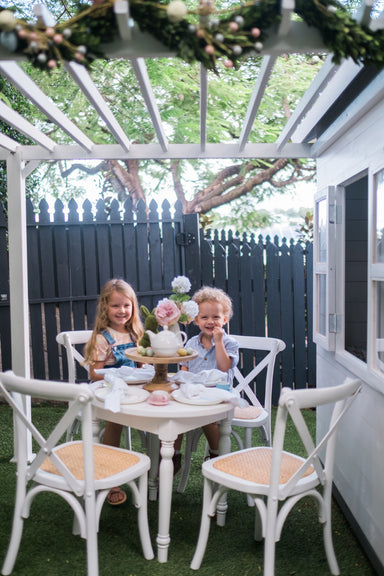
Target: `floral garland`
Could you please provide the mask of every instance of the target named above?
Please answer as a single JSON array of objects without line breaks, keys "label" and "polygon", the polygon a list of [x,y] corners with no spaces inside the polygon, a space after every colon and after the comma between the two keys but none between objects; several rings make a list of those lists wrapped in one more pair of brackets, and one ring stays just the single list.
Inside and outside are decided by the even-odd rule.
[{"label": "floral garland", "polygon": [[[144,0],[129,0],[131,17],[140,30],[150,34],[188,63],[199,61],[208,69],[217,71],[217,64],[221,60],[226,68],[239,67],[244,57],[261,53],[270,28],[281,21],[280,0],[252,0],[230,11],[216,11],[213,0],[200,0],[197,10],[188,10],[183,0],[173,0],[161,3]],[[88,66],[94,59],[105,57],[102,47],[118,37],[118,31],[114,11],[114,0],[94,0],[92,5],[82,7],[73,18],[53,26],[47,26],[40,22],[32,23],[15,18],[12,10],[0,8],[0,45],[13,53],[26,55],[34,65],[43,69],[53,69],[64,60],[80,62]],[[333,53],[333,62],[338,63],[344,58],[350,57],[356,62],[381,68],[384,63],[384,30],[373,31],[367,26],[353,19],[343,5],[336,0],[296,0],[294,11],[303,21],[319,30],[327,50]]]}]

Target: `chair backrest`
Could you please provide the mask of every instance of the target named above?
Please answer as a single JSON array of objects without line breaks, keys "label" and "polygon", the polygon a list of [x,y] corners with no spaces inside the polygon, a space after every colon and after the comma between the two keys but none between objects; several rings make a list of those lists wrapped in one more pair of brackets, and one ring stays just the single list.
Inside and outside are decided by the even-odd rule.
[{"label": "chair backrest", "polygon": [[85,363],[83,356],[76,347],[76,345],[85,345],[90,339],[92,334],[92,330],[80,330],[76,331],[64,331],[59,333],[56,337],[56,341],[60,344],[65,347],[68,367],[68,382],[76,383],[77,379],[76,362],[89,372],[88,366]]},{"label": "chair backrest", "polygon": [[[277,496],[287,420],[289,414],[301,440],[305,453],[303,464],[280,489],[279,498],[285,498],[295,493],[295,487],[308,470],[314,471],[321,484],[331,490],[336,443],[336,432],[342,418],[353,402],[361,388],[361,382],[357,380],[347,379],[343,384],[333,387],[293,390],[289,388],[283,388],[280,396],[273,438],[271,474],[270,484],[271,490],[269,494],[271,498]],[[301,411],[302,409],[314,408],[327,404],[334,404],[327,431],[316,445],[313,440]]]},{"label": "chair backrest", "polygon": [[[230,335],[239,343],[240,359],[239,365],[241,369],[246,350],[265,352],[262,359],[256,363],[256,357],[252,353],[249,368],[247,375],[240,371],[239,366],[234,369],[234,376],[237,382],[236,389],[242,397],[244,394],[250,402],[256,406],[261,406],[260,401],[251,386],[251,384],[264,369],[266,370],[265,379],[265,388],[264,407],[270,414],[271,408],[273,379],[275,363],[278,354],[286,348],[285,343],[281,340],[276,338],[236,335]],[[244,361],[244,369],[246,363]]]},{"label": "chair backrest", "polygon": [[[55,454],[52,449],[62,442],[62,438],[66,433],[67,429],[78,418],[78,413],[82,410],[82,438],[84,447],[83,451],[85,478],[86,485],[92,490],[93,482],[93,459],[92,412],[90,403],[93,397],[92,391],[86,384],[78,385],[54,381],[30,379],[17,376],[10,371],[0,374],[0,389],[5,399],[14,411],[16,459],[18,466],[18,475],[32,479],[42,464],[48,457],[66,481],[69,488],[77,494],[81,489],[78,480]],[[38,425],[32,420],[27,403],[23,400],[25,395],[42,399],[68,402],[68,408],[53,428],[46,434],[42,432]],[[38,446],[37,454],[29,465],[27,461],[28,449],[27,442],[28,430]]]}]

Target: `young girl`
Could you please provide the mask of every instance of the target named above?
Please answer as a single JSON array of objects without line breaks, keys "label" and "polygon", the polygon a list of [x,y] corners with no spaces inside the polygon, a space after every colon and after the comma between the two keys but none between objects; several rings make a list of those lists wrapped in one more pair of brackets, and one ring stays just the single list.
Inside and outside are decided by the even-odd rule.
[{"label": "young girl", "polygon": [[[97,369],[125,366],[135,366],[134,362],[125,356],[124,351],[129,348],[136,346],[143,333],[143,326],[141,322],[137,297],[132,287],[122,279],[112,279],[103,286],[99,298],[97,312],[92,336],[85,348],[85,361],[89,364],[91,380],[103,380],[103,375],[95,373]],[[104,436],[104,443],[113,446],[119,446],[122,429],[122,425],[106,421]],[[124,491],[119,487],[114,487],[107,496],[108,502],[113,505],[118,505],[124,503],[127,497]]]}]

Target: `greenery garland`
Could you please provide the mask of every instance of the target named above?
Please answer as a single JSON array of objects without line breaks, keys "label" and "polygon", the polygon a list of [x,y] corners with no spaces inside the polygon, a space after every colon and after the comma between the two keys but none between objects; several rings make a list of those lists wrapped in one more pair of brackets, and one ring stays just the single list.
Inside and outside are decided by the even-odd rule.
[{"label": "greenery garland", "polygon": [[[221,58],[225,67],[239,67],[244,57],[261,53],[270,28],[278,25],[281,20],[280,0],[252,0],[230,11],[215,11],[214,0],[200,0],[197,10],[188,10],[183,0],[172,0],[168,2],[153,2],[149,0],[130,0],[130,13],[134,22],[142,32],[147,32],[188,63],[199,61],[208,69],[217,71],[217,63]],[[75,16],[54,26],[47,26],[39,21],[32,23],[14,17],[12,10],[0,9],[0,45],[11,52],[26,55],[34,65],[43,69],[53,69],[64,60],[80,62],[87,66],[96,58],[104,58],[103,46],[119,36],[114,11],[114,0],[93,0],[93,4],[81,7]],[[350,57],[356,62],[381,68],[384,63],[384,30],[375,31],[353,19],[345,7],[336,0],[296,0],[294,11],[303,21],[319,30],[327,50],[333,53],[333,62],[338,63],[344,58]]]}]

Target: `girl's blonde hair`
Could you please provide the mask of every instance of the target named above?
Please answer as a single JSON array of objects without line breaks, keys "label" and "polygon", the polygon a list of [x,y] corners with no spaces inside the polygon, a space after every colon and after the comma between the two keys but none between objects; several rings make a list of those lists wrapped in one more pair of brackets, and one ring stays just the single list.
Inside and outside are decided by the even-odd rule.
[{"label": "girl's blonde hair", "polygon": [[222,289],[204,286],[200,289],[193,295],[192,300],[196,302],[199,306],[202,303],[209,301],[210,302],[216,302],[222,305],[224,315],[227,316],[228,320],[232,317],[233,313],[232,300]]},{"label": "girl's blonde hair", "polygon": [[94,354],[96,347],[96,339],[98,334],[108,328],[109,324],[108,313],[108,303],[113,292],[118,292],[122,294],[130,300],[132,304],[132,315],[125,325],[127,332],[131,335],[133,342],[138,342],[143,334],[144,330],[140,315],[140,311],[137,296],[131,285],[122,279],[111,279],[105,284],[101,290],[99,297],[96,316],[92,335],[85,347],[84,355],[86,363],[92,363]]}]

